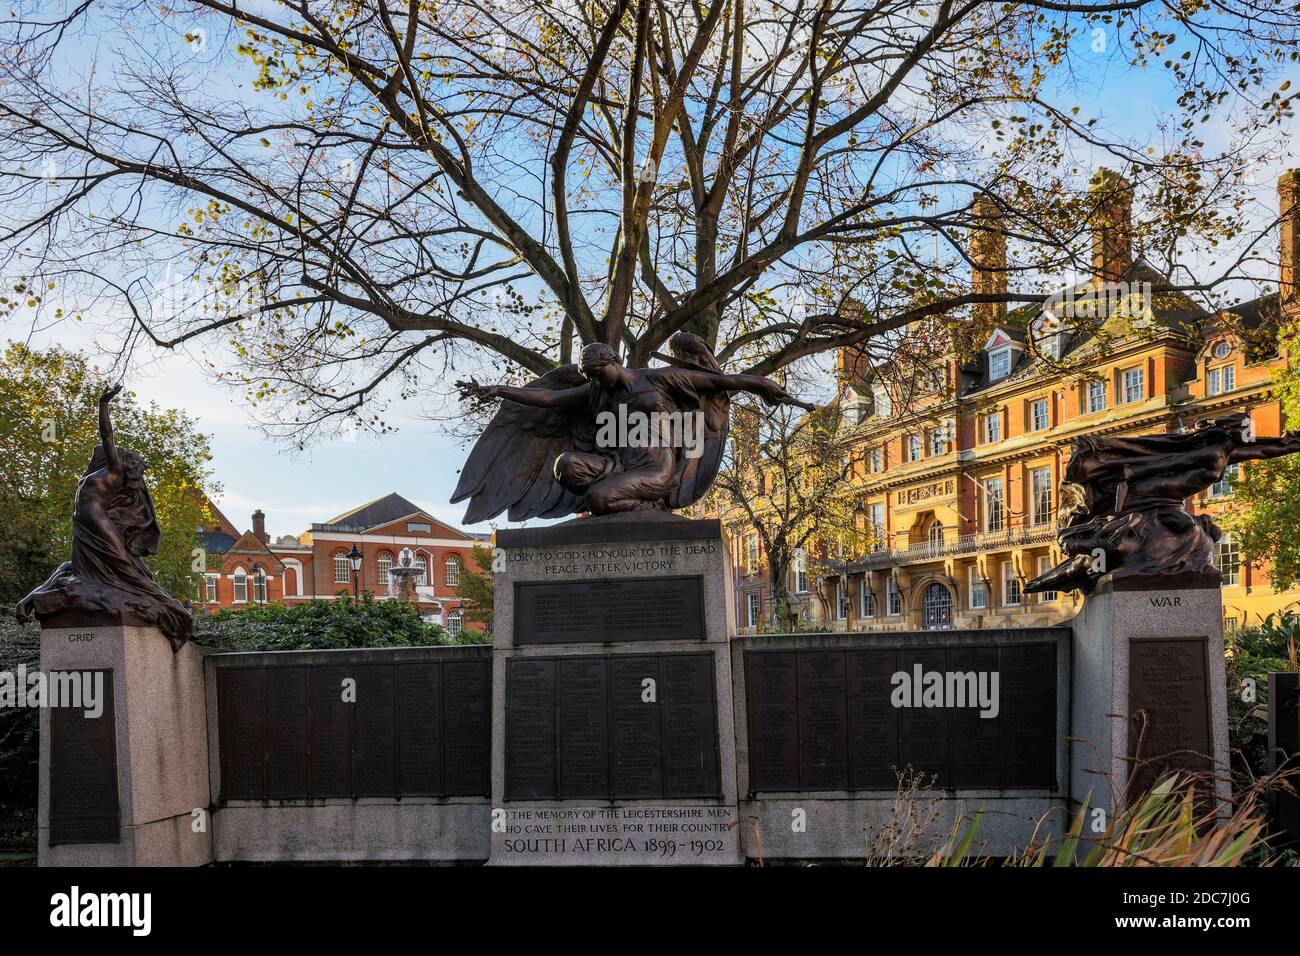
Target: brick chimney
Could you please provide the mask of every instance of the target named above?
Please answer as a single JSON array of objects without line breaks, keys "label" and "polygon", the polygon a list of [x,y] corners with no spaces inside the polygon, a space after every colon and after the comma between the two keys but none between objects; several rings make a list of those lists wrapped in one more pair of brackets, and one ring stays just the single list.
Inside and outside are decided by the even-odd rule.
[{"label": "brick chimney", "polygon": [[269,544],[269,538],[265,529],[265,516],[263,511],[259,509],[252,513],[253,529],[254,535],[265,544]]},{"label": "brick chimney", "polygon": [[[1008,286],[1007,280],[1006,239],[1001,227],[1002,210],[989,196],[981,194],[972,203],[972,224],[969,253],[972,264],[972,294],[1006,294]],[[1007,310],[1006,302],[998,303],[976,303],[973,307],[973,314],[994,324],[1004,321]]]},{"label": "brick chimney", "polygon": [[1280,223],[1280,252],[1279,297],[1282,305],[1294,307],[1300,304],[1300,276],[1297,271],[1300,261],[1300,206],[1297,202],[1297,194],[1300,189],[1300,169],[1291,169],[1284,172],[1279,179],[1278,184]]},{"label": "brick chimney", "polygon": [[1114,171],[1103,167],[1098,169],[1090,184],[1090,197],[1094,209],[1092,227],[1093,286],[1099,288],[1103,283],[1123,281],[1132,265],[1132,230],[1131,211],[1133,190],[1130,182]]}]

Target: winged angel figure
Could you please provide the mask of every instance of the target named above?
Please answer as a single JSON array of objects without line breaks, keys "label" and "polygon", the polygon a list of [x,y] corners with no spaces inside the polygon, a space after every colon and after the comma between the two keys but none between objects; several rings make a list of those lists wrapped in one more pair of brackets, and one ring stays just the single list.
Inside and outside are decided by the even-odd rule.
[{"label": "winged angel figure", "polygon": [[665,367],[625,368],[611,346],[597,342],[582,349],[580,365],[562,365],[523,387],[481,385],[473,379],[456,383],[463,397],[479,401],[503,400],[502,406],[473,447],[451,501],[470,499],[464,521],[473,524],[508,510],[509,521],[585,512],[602,515],[646,509],[669,511],[692,504],[704,494],[716,476],[728,432],[730,393],[747,390],[771,406],[790,404],[812,411],[815,406],[797,400],[776,382],[761,376],[725,373],[703,339],[687,332],[671,338]]}]

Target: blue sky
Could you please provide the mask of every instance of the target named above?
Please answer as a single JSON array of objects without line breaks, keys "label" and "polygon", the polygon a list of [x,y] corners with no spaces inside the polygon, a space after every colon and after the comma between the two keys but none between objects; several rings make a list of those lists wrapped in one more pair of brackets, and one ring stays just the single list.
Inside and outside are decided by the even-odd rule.
[{"label": "blue sky", "polygon": [[[187,410],[211,438],[216,479],[224,487],[217,504],[240,529],[249,528],[251,511],[259,507],[266,511],[268,529],[273,535],[295,534],[342,511],[396,490],[441,519],[458,525],[464,507],[447,503],[468,448],[443,432],[438,423],[422,419],[420,403],[395,399],[386,418],[398,426],[397,432],[378,437],[361,432],[352,442],[332,440],[298,451],[273,441],[257,429],[239,394],[206,379],[202,371],[203,350],[193,346],[187,351],[139,351],[125,381],[144,400]],[[1084,72],[1075,77],[1082,87],[1079,103],[1085,114],[1098,115],[1107,131],[1136,138],[1140,146],[1168,108],[1161,69],[1129,73],[1111,52],[1083,56]],[[37,346],[54,344],[83,349],[94,358],[108,342],[111,322],[88,314],[83,322],[33,328],[30,316],[11,319],[3,337],[26,340]],[[1298,164],[1294,153],[1271,169],[1259,169],[1259,197],[1263,208],[1274,208],[1273,185],[1281,168]],[[428,382],[430,391],[443,392],[446,383]],[[1104,156],[1078,156],[1100,166]],[[1214,130],[1209,130],[1207,148],[1215,149]],[[470,530],[489,531],[485,524]]]}]

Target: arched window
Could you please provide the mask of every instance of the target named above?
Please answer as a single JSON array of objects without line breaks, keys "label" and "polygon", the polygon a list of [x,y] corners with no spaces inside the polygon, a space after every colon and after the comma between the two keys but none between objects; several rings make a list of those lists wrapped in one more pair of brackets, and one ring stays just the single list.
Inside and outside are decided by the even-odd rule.
[{"label": "arched window", "polygon": [[334,582],[337,584],[348,584],[351,580],[351,566],[346,552],[342,551],[337,551],[333,557]]},{"label": "arched window", "polygon": [[924,592],[922,605],[923,617],[923,626],[925,630],[948,629],[952,628],[952,605],[951,594],[945,586],[937,582],[929,585]]},{"label": "arched window", "polygon": [[417,554],[414,558],[414,567],[417,568],[419,573],[416,580],[416,584],[420,586],[428,586],[428,561],[424,554]]},{"label": "arched window", "polygon": [[377,561],[378,571],[378,583],[382,586],[387,586],[390,582],[389,572],[392,566],[393,560],[392,556],[386,552],[382,552],[378,557]]},{"label": "arched window", "polygon": [[233,585],[234,589],[233,598],[234,603],[246,603],[248,598],[247,577],[246,570],[241,566],[237,566],[233,573]]},{"label": "arched window", "polygon": [[295,595],[299,593],[299,569],[292,565],[286,565],[282,579],[282,589],[285,596]]},{"label": "arched window", "polygon": [[452,611],[448,614],[447,621],[447,627],[448,631],[453,637],[459,635],[462,629],[463,623],[463,615],[461,610],[457,609]]},{"label": "arched window", "polygon": [[445,584],[449,587],[458,587],[460,583],[461,561],[459,556],[453,554],[448,556],[445,561]]}]

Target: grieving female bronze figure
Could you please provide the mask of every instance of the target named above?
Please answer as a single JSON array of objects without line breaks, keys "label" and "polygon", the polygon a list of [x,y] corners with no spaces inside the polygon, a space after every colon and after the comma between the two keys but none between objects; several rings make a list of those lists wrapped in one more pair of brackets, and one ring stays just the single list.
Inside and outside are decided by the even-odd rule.
[{"label": "grieving female bronze figure", "polygon": [[[791,397],[779,384],[761,376],[725,374],[701,337],[680,332],[671,339],[667,367],[624,368],[611,346],[595,343],[583,348],[580,365],[561,366],[524,387],[484,386],[472,380],[456,383],[465,397],[483,401],[500,398],[506,400],[472,450],[451,501],[471,500],[464,519],[469,524],[490,518],[509,508],[510,521],[583,512],[600,515],[646,509],[666,511],[692,504],[708,489],[717,473],[729,425],[729,393],[737,391],[753,392],[770,405],[787,404],[813,408]],[[622,434],[613,442],[602,426],[612,421],[646,424],[641,436]],[[688,446],[676,430],[682,422],[699,443]]]},{"label": "grieving female bronze figure", "polygon": [[121,389],[118,385],[102,395],[99,401],[99,427],[101,439],[76,490],[73,513],[72,560],[62,564],[51,577],[21,601],[16,609],[20,620],[42,619],[67,612],[123,616],[159,627],[177,651],[192,635],[192,618],[188,610],[158,586],[142,557],[156,554],[162,537],[151,497],[144,480],[145,463],[135,454],[115,447],[108,405]]},{"label": "grieving female bronze figure", "polygon": [[1024,590],[1034,592],[1077,589],[1091,594],[1102,575],[1218,574],[1212,562],[1214,544],[1222,533],[1208,515],[1189,515],[1183,501],[1220,481],[1230,464],[1276,457],[1300,451],[1300,433],[1290,432],[1279,438],[1253,439],[1250,416],[1241,413],[1201,422],[1189,432],[1140,436],[1083,437],[1077,441],[1061,487],[1058,514],[1058,539],[1066,560],[1029,583]]}]

